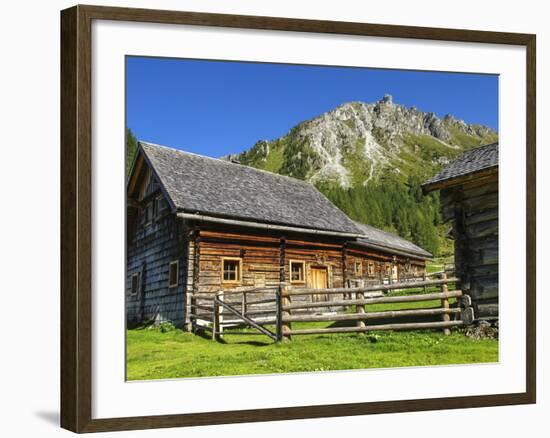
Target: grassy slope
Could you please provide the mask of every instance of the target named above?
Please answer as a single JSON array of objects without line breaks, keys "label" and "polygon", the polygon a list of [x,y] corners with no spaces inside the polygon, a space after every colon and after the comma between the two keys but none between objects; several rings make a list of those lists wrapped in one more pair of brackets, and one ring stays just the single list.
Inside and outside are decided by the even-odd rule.
[{"label": "grassy slope", "polygon": [[[375,335],[362,335],[346,334],[315,336],[298,336],[290,343],[276,344],[264,336],[225,336],[224,343],[218,343],[206,338],[177,330],[165,333],[155,330],[128,330],[128,380],[188,377],[298,372],[436,365],[493,362],[498,361],[498,340],[472,340],[455,331],[449,336],[444,336],[439,332],[382,332]],[[325,326],[325,322],[307,325]]]}]

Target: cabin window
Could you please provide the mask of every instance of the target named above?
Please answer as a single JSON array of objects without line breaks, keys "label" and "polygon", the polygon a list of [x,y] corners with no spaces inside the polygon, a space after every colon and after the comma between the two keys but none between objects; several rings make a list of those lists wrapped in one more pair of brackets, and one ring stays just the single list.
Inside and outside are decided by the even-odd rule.
[{"label": "cabin window", "polygon": [[163,204],[163,198],[160,196],[153,200],[152,207],[152,218],[155,219],[159,218],[161,216],[161,212]]},{"label": "cabin window", "polygon": [[385,265],[385,274],[386,276],[390,276],[391,275],[391,271],[392,267],[391,264],[387,263]]},{"label": "cabin window", "polygon": [[152,218],[155,219],[158,217],[159,211],[159,198],[158,200],[157,198],[153,200],[152,205]]},{"label": "cabin window", "polygon": [[290,281],[294,283],[301,283],[305,282],[305,262],[301,261],[291,261],[290,264]]},{"label": "cabin window", "polygon": [[224,258],[222,265],[222,276],[223,282],[228,282],[235,283],[241,281],[242,271],[242,264],[240,258]]},{"label": "cabin window", "polygon": [[139,277],[140,277],[139,273],[133,273],[131,277],[131,294],[133,295],[137,294],[137,293],[139,289]]},{"label": "cabin window", "polygon": [[368,264],[367,268],[367,272],[369,276],[374,276],[375,274],[375,266],[374,262],[369,261]]},{"label": "cabin window", "polygon": [[145,225],[147,225],[151,223],[153,218],[153,204],[154,203],[150,202],[146,205],[144,213],[144,221]]},{"label": "cabin window", "polygon": [[169,265],[169,286],[170,288],[179,286],[178,285],[178,280],[179,262],[177,261],[171,261]]},{"label": "cabin window", "polygon": [[361,276],[362,274],[362,263],[360,262],[354,262],[354,272],[356,275]]}]

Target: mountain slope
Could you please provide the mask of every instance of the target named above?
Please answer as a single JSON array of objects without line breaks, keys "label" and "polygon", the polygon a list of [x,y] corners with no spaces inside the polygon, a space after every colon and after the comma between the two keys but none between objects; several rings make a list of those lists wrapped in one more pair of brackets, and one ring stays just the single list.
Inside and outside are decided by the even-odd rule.
[{"label": "mountain slope", "polygon": [[483,125],[470,125],[449,115],[439,119],[435,114],[393,103],[391,96],[387,95],[376,103],[353,102],[344,104],[311,120],[300,123],[279,139],[258,141],[250,150],[224,158],[238,160],[243,164],[309,181],[314,184],[351,218],[398,234],[436,254],[449,253],[451,248],[446,238],[446,229],[440,222],[438,194],[423,196],[420,187],[421,182],[466,150],[481,145],[498,141],[498,133]]},{"label": "mountain slope", "polygon": [[240,163],[318,183],[332,182],[347,188],[366,184],[370,181],[376,181],[388,172],[401,176],[404,182],[409,175],[428,175],[457,156],[465,149],[496,141],[499,136],[492,129],[479,125],[469,125],[449,115],[439,119],[436,115],[393,103],[391,96],[387,95],[381,100],[371,104],[360,102],[346,103],[314,119],[300,123],[286,135],[278,139],[270,141],[263,140],[258,142],[249,150],[237,155]]}]

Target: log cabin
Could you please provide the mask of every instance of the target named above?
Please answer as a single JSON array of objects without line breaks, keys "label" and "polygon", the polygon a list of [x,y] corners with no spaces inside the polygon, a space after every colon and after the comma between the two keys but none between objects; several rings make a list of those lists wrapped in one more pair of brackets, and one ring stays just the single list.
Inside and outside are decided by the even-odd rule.
[{"label": "log cabin", "polygon": [[454,241],[454,247],[456,274],[461,279],[460,288],[471,297],[475,318],[478,320],[498,318],[498,200],[498,142],[469,150],[452,162],[436,175],[423,184],[424,193],[439,189],[443,220],[452,224],[451,234]]},{"label": "log cabin", "polygon": [[295,287],[327,288],[348,286],[362,281],[422,277],[431,254],[404,239],[351,220],[312,185],[303,181],[223,160],[206,157],[140,141],[127,182],[127,248],[126,307],[128,324],[169,321],[179,327],[190,328],[190,303],[194,294],[205,294],[233,289],[276,288],[283,282]]}]

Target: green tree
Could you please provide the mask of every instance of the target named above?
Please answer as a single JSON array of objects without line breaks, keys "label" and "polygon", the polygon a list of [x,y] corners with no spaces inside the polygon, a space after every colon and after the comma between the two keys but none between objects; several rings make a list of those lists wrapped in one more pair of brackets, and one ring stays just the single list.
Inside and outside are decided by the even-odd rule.
[{"label": "green tree", "polygon": [[444,235],[440,214],[439,196],[435,194],[423,195],[421,187],[421,177],[409,177],[406,183],[396,179],[386,178],[366,186],[357,186],[349,188],[343,188],[337,184],[328,183],[318,184],[317,188],[352,219],[397,234],[402,237],[409,240],[436,255],[440,253],[440,236]]},{"label": "green tree", "polygon": [[137,149],[137,139],[133,133],[130,128],[126,128],[126,175],[128,175]]}]

